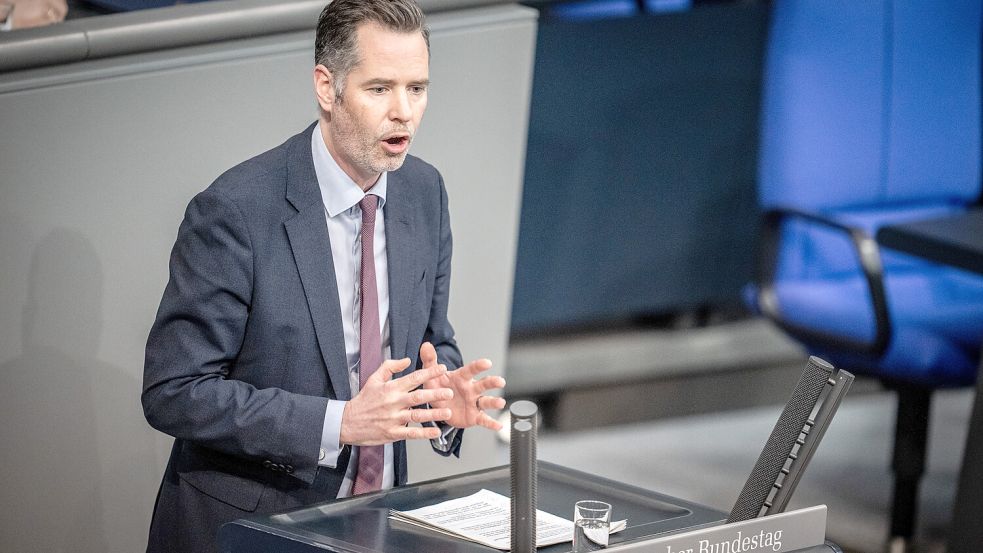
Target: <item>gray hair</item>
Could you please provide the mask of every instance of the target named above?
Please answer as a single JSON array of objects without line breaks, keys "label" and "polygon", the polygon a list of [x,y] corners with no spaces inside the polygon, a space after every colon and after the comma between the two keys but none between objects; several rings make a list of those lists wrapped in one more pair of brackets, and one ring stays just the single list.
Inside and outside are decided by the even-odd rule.
[{"label": "gray hair", "polygon": [[375,23],[389,30],[399,32],[420,32],[425,40],[429,54],[429,33],[422,10],[414,0],[332,0],[322,11],[319,17],[316,32],[314,61],[316,65],[324,65],[332,74],[336,98],[341,99],[346,79],[351,70],[359,63],[357,36],[358,27],[364,23]]}]

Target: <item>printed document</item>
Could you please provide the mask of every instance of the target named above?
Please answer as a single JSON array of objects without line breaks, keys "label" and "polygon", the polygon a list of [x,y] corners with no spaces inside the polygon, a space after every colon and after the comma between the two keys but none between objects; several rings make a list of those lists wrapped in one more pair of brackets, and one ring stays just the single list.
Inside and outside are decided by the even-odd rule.
[{"label": "printed document", "polygon": [[[508,552],[511,546],[510,523],[510,499],[500,494],[483,489],[472,495],[408,511],[390,511],[391,518],[468,540]],[[537,509],[536,520],[537,547],[572,541],[574,522]],[[611,523],[611,533],[625,529],[627,520]]]}]

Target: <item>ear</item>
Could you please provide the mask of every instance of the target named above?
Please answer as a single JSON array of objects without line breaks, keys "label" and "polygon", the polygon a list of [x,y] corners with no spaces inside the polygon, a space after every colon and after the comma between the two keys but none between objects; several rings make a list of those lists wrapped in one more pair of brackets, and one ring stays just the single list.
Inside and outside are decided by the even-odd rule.
[{"label": "ear", "polygon": [[319,64],[314,69],[313,75],[315,96],[322,110],[326,112],[330,113],[335,99],[334,78],[330,71],[323,65]]}]

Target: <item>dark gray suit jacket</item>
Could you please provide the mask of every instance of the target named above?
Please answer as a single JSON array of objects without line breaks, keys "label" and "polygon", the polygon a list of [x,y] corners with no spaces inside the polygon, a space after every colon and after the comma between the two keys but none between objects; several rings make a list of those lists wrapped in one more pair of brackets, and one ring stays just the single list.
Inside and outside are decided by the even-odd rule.
[{"label": "dark gray suit jacket", "polygon": [[[148,551],[214,551],[214,535],[221,523],[252,513],[282,510],[335,497],[347,467],[348,447],[334,470],[316,466],[326,402],[351,398],[340,308],[324,210],[310,149],[311,127],[279,146],[228,171],[190,202],[170,259],[170,277],[147,343],[142,400],[147,420],[155,428],[176,438],[155,508]],[[447,316],[452,241],[442,176],[430,165],[409,155],[402,168],[389,174],[385,217],[389,274],[391,351],[393,358],[409,357],[416,368],[421,342],[434,343],[441,362],[452,368],[462,364]],[[394,444],[395,483],[406,483],[406,448],[402,442]],[[458,453],[461,432],[451,451]]]}]

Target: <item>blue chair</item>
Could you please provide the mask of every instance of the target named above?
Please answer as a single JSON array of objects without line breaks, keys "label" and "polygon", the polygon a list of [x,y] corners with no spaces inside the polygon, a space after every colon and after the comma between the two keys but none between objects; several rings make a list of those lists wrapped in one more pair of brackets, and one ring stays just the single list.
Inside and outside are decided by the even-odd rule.
[{"label": "blue chair", "polygon": [[557,21],[586,22],[602,19],[606,19],[636,16],[641,12],[637,0],[574,0],[562,2],[551,2],[544,5],[545,11],[543,15],[548,19]]},{"label": "blue chair", "polygon": [[121,12],[168,7],[176,5],[180,3],[193,3],[202,2],[207,0],[112,0],[86,0],[86,3],[91,4],[112,12]]},{"label": "blue chair", "polygon": [[759,200],[765,212],[759,279],[749,298],[754,306],[812,352],[849,371],[878,378],[899,394],[892,468],[895,480],[890,532],[892,544],[910,541],[915,523],[919,481],[923,472],[931,392],[936,388],[972,385],[978,367],[983,329],[983,278],[956,269],[939,266],[898,252],[880,249],[873,237],[882,225],[954,214],[979,201],[981,193],[980,0],[930,1],[783,0],[774,4],[764,77],[759,172]]}]

